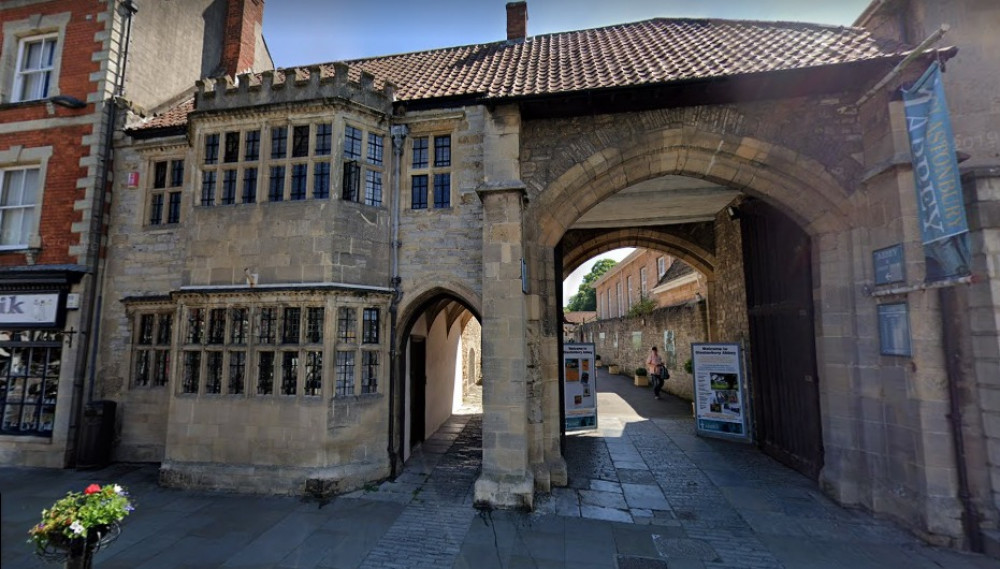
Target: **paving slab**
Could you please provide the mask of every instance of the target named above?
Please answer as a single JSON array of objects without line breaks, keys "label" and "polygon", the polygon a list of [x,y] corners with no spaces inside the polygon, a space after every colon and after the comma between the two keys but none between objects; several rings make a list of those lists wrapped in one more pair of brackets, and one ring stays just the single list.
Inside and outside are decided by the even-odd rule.
[{"label": "paving slab", "polygon": [[294,498],[185,491],[159,487],[156,465],[119,464],[90,472],[0,467],[1,566],[5,569],[32,569],[50,566],[35,558],[25,541],[27,529],[55,498],[93,483],[124,483],[137,499],[138,509],[124,524],[121,538],[94,559],[99,569],[216,568],[346,569],[443,568],[704,569],[940,568],[957,569],[1000,569],[996,559],[929,546],[892,523],[836,505],[819,491],[816,484],[743,444],[695,437],[689,404],[666,397],[659,402],[628,382],[601,382],[598,396],[601,430],[567,436],[565,453],[570,485],[536,497],[536,512],[475,510],[472,506],[472,487],[481,470],[481,417],[472,403],[413,454],[397,480],[322,502]]}]

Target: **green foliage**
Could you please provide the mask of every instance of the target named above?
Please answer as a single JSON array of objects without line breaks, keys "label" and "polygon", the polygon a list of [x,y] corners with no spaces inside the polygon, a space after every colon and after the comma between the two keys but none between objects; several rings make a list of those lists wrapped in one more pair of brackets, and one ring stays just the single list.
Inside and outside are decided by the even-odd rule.
[{"label": "green foliage", "polygon": [[647,374],[647,370],[643,367],[637,367],[635,370],[635,375],[638,376],[646,376]]},{"label": "green foliage", "polygon": [[70,539],[86,538],[89,531],[95,528],[108,526],[121,520],[134,510],[126,490],[118,485],[106,485],[102,488],[96,484],[91,484],[82,492],[70,492],[63,498],[56,501],[51,508],[42,510],[41,522],[29,530],[29,543],[33,543],[41,552],[49,543],[64,544]]},{"label": "green foliage", "polygon": [[601,259],[595,263],[591,270],[584,276],[583,280],[578,289],[577,294],[571,296],[569,302],[566,307],[566,311],[595,311],[597,307],[596,296],[596,291],[593,287],[593,283],[606,273],[609,270],[618,263],[611,259]]},{"label": "green foliage", "polygon": [[638,301],[632,305],[627,314],[630,317],[642,316],[653,312],[657,307],[656,301],[645,295],[641,295],[639,301]]},{"label": "green foliage", "polygon": [[684,364],[683,368],[686,372],[690,374],[693,373],[693,363],[692,359],[688,358]]}]

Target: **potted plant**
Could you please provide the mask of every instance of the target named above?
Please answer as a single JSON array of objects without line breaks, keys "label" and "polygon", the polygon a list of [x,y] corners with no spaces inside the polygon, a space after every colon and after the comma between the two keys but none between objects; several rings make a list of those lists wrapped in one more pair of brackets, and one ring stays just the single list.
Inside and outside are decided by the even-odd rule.
[{"label": "potted plant", "polygon": [[644,387],[649,385],[647,371],[644,367],[639,367],[635,369],[634,385],[640,387]]},{"label": "potted plant", "polygon": [[602,367],[602,360],[600,355],[596,353],[595,358],[595,366],[599,368]]},{"label": "potted plant", "polygon": [[66,569],[90,569],[92,562],[93,554],[117,539],[121,531],[119,523],[134,509],[128,493],[124,488],[116,484],[102,486],[91,484],[82,492],[70,492],[64,497],[58,500],[49,508],[42,511],[41,521],[29,530],[29,543],[34,544],[38,556],[49,561],[65,561]]},{"label": "potted plant", "polygon": [[620,374],[620,367],[616,364],[608,364],[608,373],[611,375],[616,375]]}]

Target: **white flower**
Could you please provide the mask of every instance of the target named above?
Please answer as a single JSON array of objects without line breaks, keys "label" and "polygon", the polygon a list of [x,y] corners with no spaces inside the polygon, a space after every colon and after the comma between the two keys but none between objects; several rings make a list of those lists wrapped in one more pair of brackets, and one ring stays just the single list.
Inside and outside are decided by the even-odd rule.
[{"label": "white flower", "polygon": [[123,489],[120,485],[116,484],[113,487],[114,492],[119,495],[123,495]]},{"label": "white flower", "polygon": [[84,533],[85,529],[83,525],[78,521],[75,521],[69,526],[71,530],[73,530],[76,535],[80,535]]}]

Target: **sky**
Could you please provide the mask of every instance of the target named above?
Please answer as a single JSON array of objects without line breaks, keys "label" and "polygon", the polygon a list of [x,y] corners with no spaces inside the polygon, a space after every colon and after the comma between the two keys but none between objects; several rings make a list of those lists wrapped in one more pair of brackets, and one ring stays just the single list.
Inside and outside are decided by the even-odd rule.
[{"label": "sky", "polygon": [[[506,0],[368,0],[268,0],[265,4],[264,35],[276,66],[286,67],[505,40],[506,36]],[[528,36],[591,28],[658,17],[709,17],[735,19],[805,21],[836,25],[851,25],[871,0],[528,0]]]},{"label": "sky", "polygon": [[[339,0],[269,0],[265,3],[264,35],[276,67],[288,67],[481,43],[501,41],[506,38],[506,0],[370,0],[366,2]],[[756,20],[803,21],[834,25],[851,25],[872,0],[528,0],[528,36],[599,27],[660,17],[703,17]],[[564,303],[577,291],[582,278],[597,260],[604,258],[623,259],[633,249],[621,249],[593,258],[564,280]]]}]

